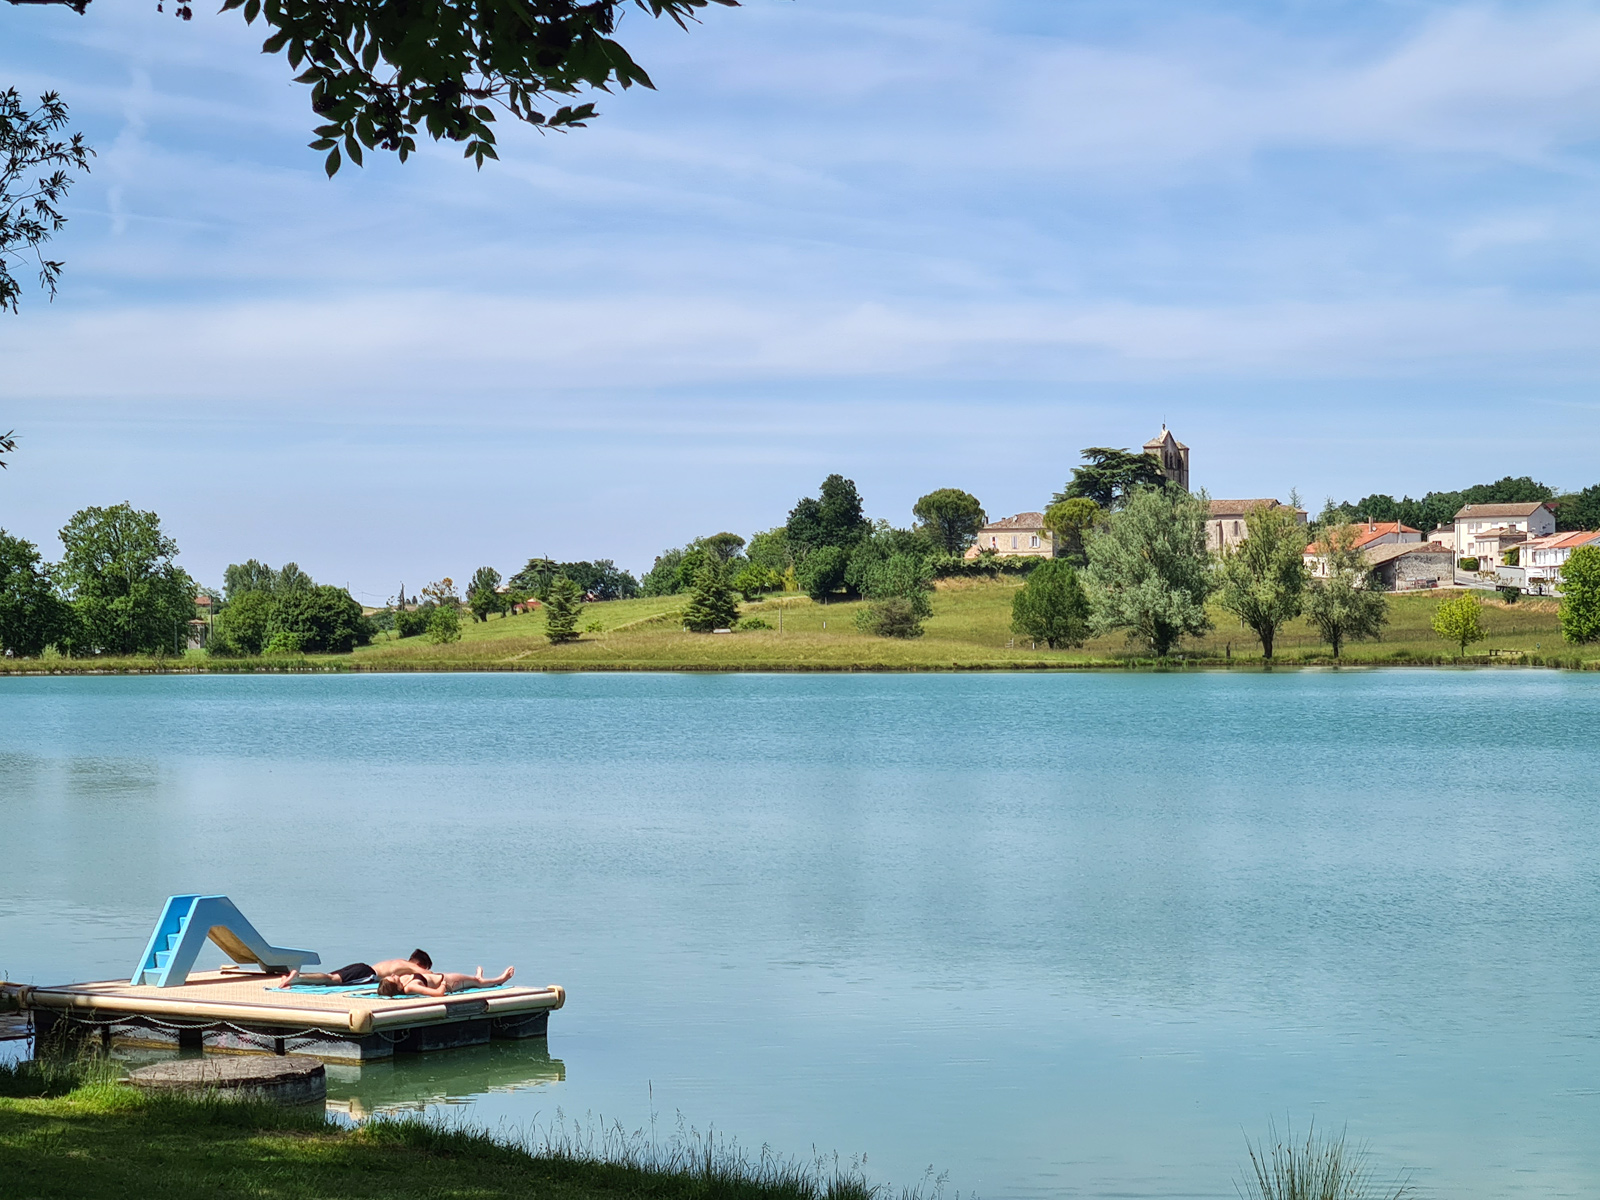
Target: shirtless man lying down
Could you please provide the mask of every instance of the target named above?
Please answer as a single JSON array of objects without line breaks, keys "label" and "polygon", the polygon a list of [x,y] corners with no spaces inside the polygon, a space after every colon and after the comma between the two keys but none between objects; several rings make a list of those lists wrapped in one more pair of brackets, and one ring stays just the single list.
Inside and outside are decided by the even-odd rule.
[{"label": "shirtless man lying down", "polygon": [[384,996],[409,995],[442,996],[452,993],[478,988],[492,988],[506,983],[514,974],[514,967],[508,967],[499,976],[485,977],[481,965],[474,975],[458,973],[422,973],[418,975],[398,975],[382,979],[377,988],[379,994]]},{"label": "shirtless man lying down", "polygon": [[390,979],[420,977],[426,979],[432,966],[432,959],[424,950],[416,949],[408,959],[382,960],[373,964],[357,962],[328,973],[293,970],[276,986],[286,989],[297,982],[314,985],[350,985],[386,981]]}]

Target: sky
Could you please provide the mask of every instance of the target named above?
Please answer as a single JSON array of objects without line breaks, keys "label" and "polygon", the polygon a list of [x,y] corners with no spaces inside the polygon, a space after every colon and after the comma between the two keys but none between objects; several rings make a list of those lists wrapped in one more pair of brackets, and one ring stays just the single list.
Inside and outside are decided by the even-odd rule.
[{"label": "sky", "polygon": [[833,471],[856,480],[870,515],[906,525],[916,497],[941,486],[973,491],[993,518],[1045,506],[1089,445],[1139,446],[1165,423],[1192,448],[1192,483],[1218,497],[1301,496],[1303,503],[1455,488],[1511,474],[1578,489],[1600,480],[1600,3],[1449,4],[1399,0],[748,0],[687,30],[630,11],[618,35],[658,86],[602,97],[590,128],[552,136],[502,123],[499,161],[477,172],[453,147],[429,148],[404,166],[378,154],[328,180],[310,141],[308,93],[235,12],[178,22],[149,0],[96,0],[83,18],[58,7],[0,5],[0,86],[60,91],[98,155],[50,252],[68,264],[55,302],[33,289],[0,323],[0,432],[15,426],[20,446],[0,480],[0,525],[59,556],[55,533],[79,507],[127,502],[159,513],[196,579],[215,586],[229,561],[293,562],[369,603],[487,564],[509,574],[530,557],[609,558],[639,573],[663,549],[712,532],[767,529]]}]

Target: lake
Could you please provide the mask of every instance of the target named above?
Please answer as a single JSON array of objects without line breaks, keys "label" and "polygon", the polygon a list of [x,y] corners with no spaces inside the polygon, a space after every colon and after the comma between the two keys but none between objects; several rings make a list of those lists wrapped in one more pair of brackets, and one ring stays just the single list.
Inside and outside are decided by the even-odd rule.
[{"label": "lake", "polygon": [[333,1073],[329,1095],[349,1112],[444,1108],[495,1128],[543,1127],[556,1119],[697,1127],[797,1155],[864,1156],[872,1178],[914,1186],[930,1168],[964,1196],[1233,1196],[1247,1135],[1310,1120],[1368,1142],[1380,1177],[1410,1168],[1423,1195],[1558,1197],[1600,1189],[1600,674],[1393,670],[1259,674],[210,676],[0,679],[0,974],[41,984],[130,974],[168,893],[226,892],[272,941],[317,949],[327,965],[428,949],[442,968],[517,966],[521,983],[561,982],[570,995],[544,1043],[506,1044]]}]

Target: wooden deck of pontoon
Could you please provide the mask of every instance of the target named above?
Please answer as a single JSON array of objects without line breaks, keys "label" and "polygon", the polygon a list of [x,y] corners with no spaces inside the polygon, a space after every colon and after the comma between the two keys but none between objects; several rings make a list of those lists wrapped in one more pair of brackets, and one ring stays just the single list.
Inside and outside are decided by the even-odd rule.
[{"label": "wooden deck of pontoon", "polygon": [[12,998],[31,1014],[37,1031],[98,1036],[104,1043],[189,1048],[238,1053],[306,1053],[332,1061],[359,1062],[393,1055],[488,1042],[492,1038],[539,1037],[546,1033],[549,1013],[565,1004],[561,986],[501,988],[457,993],[441,998],[293,992],[271,986],[271,978],[255,971],[194,972],[183,986],[162,988],[115,980],[46,987],[7,985]]}]

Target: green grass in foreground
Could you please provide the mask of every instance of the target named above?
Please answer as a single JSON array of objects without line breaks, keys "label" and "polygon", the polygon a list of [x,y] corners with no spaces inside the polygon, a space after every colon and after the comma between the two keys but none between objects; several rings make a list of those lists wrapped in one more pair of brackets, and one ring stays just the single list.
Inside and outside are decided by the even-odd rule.
[{"label": "green grass in foreground", "polygon": [[160,1196],[164,1200],[259,1197],[277,1200],[366,1197],[472,1200],[537,1196],[542,1200],[612,1200],[623,1197],[680,1200],[871,1200],[880,1193],[858,1174],[779,1161],[766,1154],[754,1162],[709,1138],[676,1141],[671,1149],[653,1152],[641,1138],[605,1133],[598,1149],[576,1136],[530,1147],[471,1128],[453,1128],[422,1119],[376,1120],[352,1129],[328,1121],[318,1108],[310,1111],[220,1100],[149,1097],[103,1078],[60,1094],[61,1071],[45,1079],[25,1069],[0,1068],[0,1193],[10,1200]]},{"label": "green grass in foreground", "polygon": [[[1149,661],[1120,634],[1094,640],[1081,649],[1052,651],[1015,637],[1010,630],[1011,603],[1018,580],[951,580],[939,585],[924,637],[905,642],[862,634],[853,623],[860,604],[817,605],[800,596],[771,598],[744,606],[744,615],[759,617],[774,628],[721,635],[690,634],[680,628],[684,596],[588,604],[579,624],[601,626],[568,645],[549,645],[541,612],[464,624],[462,641],[439,647],[419,637],[400,640],[387,636],[353,654],[228,661],[193,653],[181,659],[48,659],[10,663],[4,670],[462,670],[918,670],[1128,667]],[[1464,662],[1600,667],[1600,645],[1570,646],[1561,638],[1555,601],[1526,598],[1511,606],[1491,594],[1483,596],[1483,622],[1490,637],[1469,648]],[[1343,661],[1352,665],[1454,663],[1457,649],[1433,634],[1430,621],[1444,592],[1390,596],[1390,627],[1381,641],[1347,645]],[[1250,666],[1261,662],[1259,641],[1221,609],[1213,611],[1215,630],[1205,638],[1183,642],[1176,653],[1189,664]],[[1296,620],[1279,633],[1275,661],[1283,665],[1332,663],[1329,650],[1305,620]]]}]

